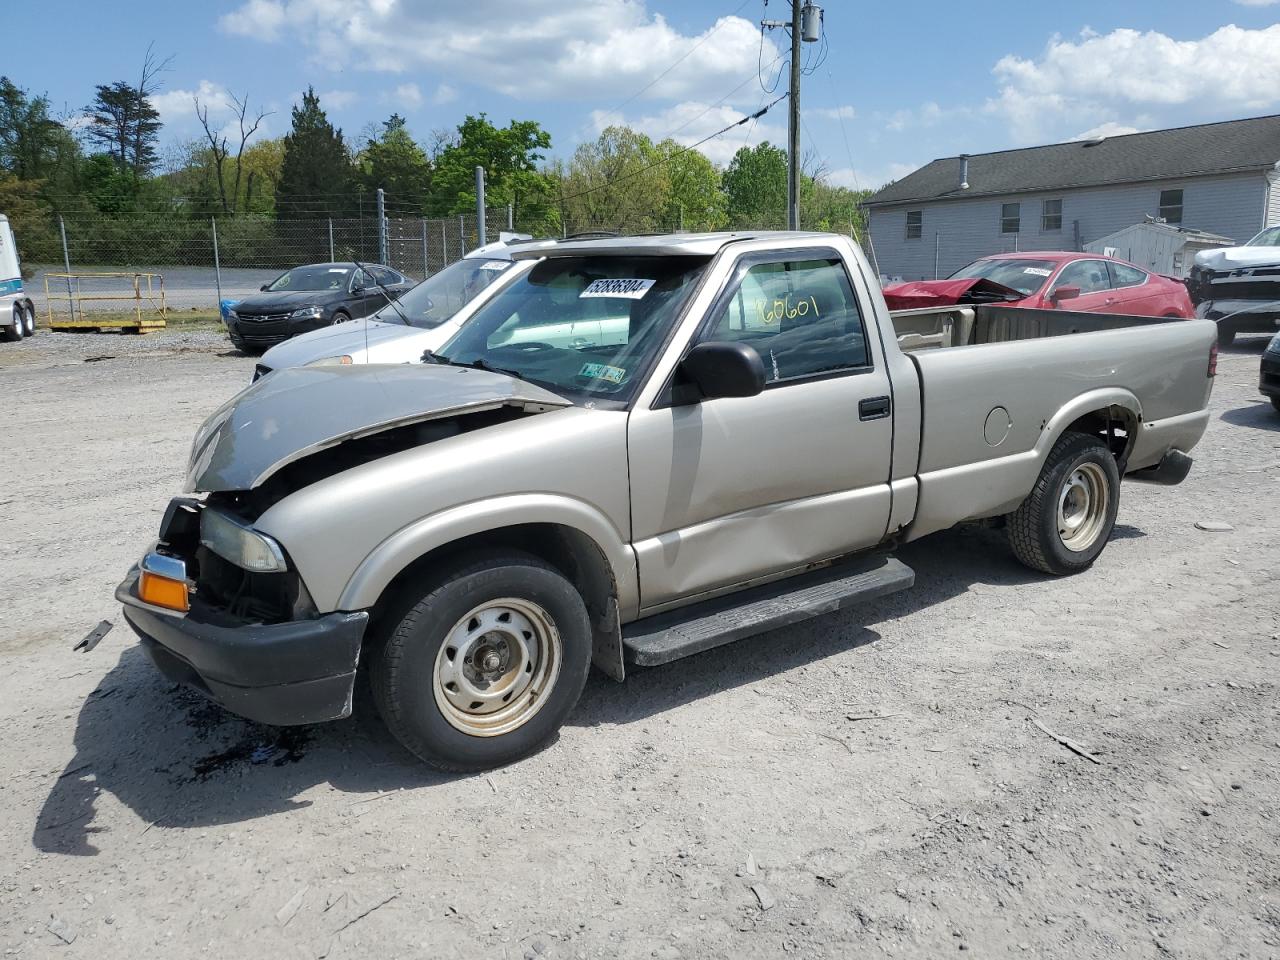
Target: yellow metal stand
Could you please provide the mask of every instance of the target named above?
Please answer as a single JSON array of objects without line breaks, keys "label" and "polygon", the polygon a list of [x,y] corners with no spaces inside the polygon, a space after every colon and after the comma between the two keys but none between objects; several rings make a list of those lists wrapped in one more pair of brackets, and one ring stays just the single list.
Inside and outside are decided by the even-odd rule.
[{"label": "yellow metal stand", "polygon": [[[165,327],[167,313],[163,275],[150,273],[102,272],[100,273],[46,274],[44,279],[47,309],[47,325],[51,330],[60,331],[111,329],[141,333]],[[131,292],[112,293],[84,292],[81,285],[83,280],[128,280],[132,287]],[[92,310],[86,315],[85,302],[124,301],[132,303],[132,317],[104,311],[97,317]],[[66,301],[68,305],[68,318],[55,317],[53,301]],[[54,292],[50,285],[51,280],[65,281],[67,293]],[[159,314],[143,317],[143,301],[149,304],[148,314]]]}]

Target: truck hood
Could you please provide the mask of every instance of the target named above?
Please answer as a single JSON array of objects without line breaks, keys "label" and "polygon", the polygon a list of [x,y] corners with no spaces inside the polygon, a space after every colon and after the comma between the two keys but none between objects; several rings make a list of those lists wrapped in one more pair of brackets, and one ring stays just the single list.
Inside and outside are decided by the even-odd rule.
[{"label": "truck hood", "polygon": [[[362,319],[333,325],[299,335],[269,349],[262,357],[262,364],[274,370],[305,365],[317,360],[346,355],[352,356],[355,362],[364,362],[366,348],[372,353],[375,347],[398,341],[405,341],[407,346],[408,338],[416,337],[431,341],[438,339],[436,332],[447,325],[430,329],[419,328],[399,322],[386,323],[368,319]],[[411,359],[419,360],[422,350],[441,344],[428,342],[423,345]]]},{"label": "truck hood", "polygon": [[913,309],[962,304],[972,304],[998,302],[1009,304],[1025,299],[1024,295],[1015,289],[984,278],[966,278],[891,284],[882,289],[889,310]]},{"label": "truck hood", "polygon": [[1270,246],[1241,246],[1207,250],[1196,253],[1195,264],[1216,271],[1225,272],[1248,267],[1280,265],[1280,247]]},{"label": "truck hood", "polygon": [[252,384],[209,417],[195,435],[186,480],[187,492],[243,491],[253,489],[286,465],[339,443],[407,425],[464,413],[473,413],[509,406],[534,414],[571,405],[569,400],[534,385],[500,374],[454,366],[388,365],[299,367],[278,371]]}]

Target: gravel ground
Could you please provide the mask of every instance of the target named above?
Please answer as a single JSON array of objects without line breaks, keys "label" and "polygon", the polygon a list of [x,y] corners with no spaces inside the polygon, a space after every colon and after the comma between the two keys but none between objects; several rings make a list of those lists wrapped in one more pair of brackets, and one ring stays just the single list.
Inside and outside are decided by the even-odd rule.
[{"label": "gravel ground", "polygon": [[[1176,489],[1125,485],[1115,538],[1092,571],[1052,581],[1020,568],[997,532],[956,529],[901,551],[919,575],[913,591],[632,676],[623,686],[596,676],[557,742],[534,758],[484,776],[446,777],[424,771],[384,731],[362,699],[353,720],[287,732],[243,722],[160,680],[121,623],[111,590],[148,540],[179,481],[194,426],[249,378],[253,360],[232,354],[219,334],[141,337],[48,335],[0,349],[6,491],[0,494],[0,566],[7,574],[0,642],[0,943],[7,956],[469,957],[972,956],[1280,957],[1280,729],[1276,693],[1280,630],[1275,542],[1280,506],[1280,420],[1255,392],[1260,339],[1223,353],[1209,430],[1190,478]],[[72,654],[71,646],[103,618],[118,624],[92,654]],[[1095,756],[1096,764],[1051,738],[1033,720]],[[1229,533],[1196,530],[1198,520],[1226,521]]]}]

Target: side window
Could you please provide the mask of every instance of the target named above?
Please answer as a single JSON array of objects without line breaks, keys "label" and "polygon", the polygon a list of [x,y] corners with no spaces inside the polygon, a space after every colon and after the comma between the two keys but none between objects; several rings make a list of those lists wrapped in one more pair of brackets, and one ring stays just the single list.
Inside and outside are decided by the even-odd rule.
[{"label": "side window", "polygon": [[756,263],[743,274],[737,289],[723,308],[713,328],[700,339],[744,341],[758,350],[764,363],[767,382],[772,383],[870,366],[870,361],[861,313],[841,261],[837,259]]},{"label": "side window", "polygon": [[1147,274],[1141,270],[1121,263],[1109,262],[1108,266],[1111,272],[1112,285],[1117,288],[1135,286],[1142,284],[1147,280]]},{"label": "side window", "polygon": [[905,239],[919,239],[922,237],[923,215],[923,211],[908,211],[906,214],[906,224]]},{"label": "side window", "polygon": [[1106,262],[1097,260],[1079,260],[1068,264],[1063,270],[1054,285],[1054,290],[1064,287],[1078,287],[1082,295],[1103,291],[1110,288],[1110,279]]},{"label": "side window", "polygon": [[362,270],[358,269],[354,271],[348,289],[354,291],[373,286],[372,282],[368,274]]},{"label": "side window", "polygon": [[401,282],[402,278],[396,273],[387,267],[379,266],[371,266],[370,270],[378,282],[385,286],[390,286]]},{"label": "side window", "polygon": [[1015,234],[1020,232],[1020,203],[1004,203],[1001,207],[1001,234]]}]

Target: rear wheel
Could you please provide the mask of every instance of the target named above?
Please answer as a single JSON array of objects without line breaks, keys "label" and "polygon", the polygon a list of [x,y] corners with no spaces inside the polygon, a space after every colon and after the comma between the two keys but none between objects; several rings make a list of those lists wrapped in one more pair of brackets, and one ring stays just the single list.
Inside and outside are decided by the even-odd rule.
[{"label": "rear wheel", "polygon": [[438,579],[398,622],[393,625],[370,670],[375,702],[390,731],[408,749],[433,768],[461,771],[487,769],[518,760],[545,745],[567,718],[581,694],[590,663],[591,635],[585,604],[574,586],[553,568],[531,555],[504,552],[480,555]]},{"label": "rear wheel", "polygon": [[29,304],[24,307],[24,330],[25,336],[29,337],[34,335],[36,328],[36,321],[35,312],[33,306]]},{"label": "rear wheel", "polygon": [[24,334],[24,322],[20,308],[14,304],[12,315],[12,325],[3,328],[3,336],[6,341],[11,342],[15,342],[21,340]]},{"label": "rear wheel", "polygon": [[1082,433],[1067,433],[1055,444],[1032,491],[1016,511],[1008,516],[1008,533],[1014,553],[1021,562],[1035,570],[1055,575],[1076,573],[1090,567],[1107,544],[1117,515],[1120,476],[1113,455],[1101,439]]}]

